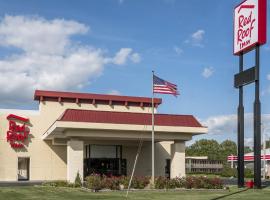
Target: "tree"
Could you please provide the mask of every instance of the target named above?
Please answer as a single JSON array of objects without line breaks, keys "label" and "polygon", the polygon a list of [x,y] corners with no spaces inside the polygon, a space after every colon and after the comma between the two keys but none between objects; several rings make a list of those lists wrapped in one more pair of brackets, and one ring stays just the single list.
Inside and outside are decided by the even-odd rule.
[{"label": "tree", "polygon": [[232,155],[237,155],[237,147],[236,143],[230,140],[227,140],[223,141],[220,145],[216,140],[212,140],[202,139],[195,142],[195,143],[190,146],[186,148],[186,155],[189,156],[209,156],[207,157],[211,160],[220,160],[226,162],[227,162],[227,156]]},{"label": "tree", "polygon": [[218,152],[220,151],[220,147],[218,142],[216,140],[212,140],[202,139],[195,142],[195,143],[190,146],[186,148],[186,155],[189,156],[209,156],[207,157],[211,160],[219,160],[219,157]]},{"label": "tree", "polygon": [[232,155],[236,155],[237,153],[237,147],[236,143],[230,140],[227,140],[223,141],[220,145],[220,160],[225,161],[227,161],[227,156]]}]

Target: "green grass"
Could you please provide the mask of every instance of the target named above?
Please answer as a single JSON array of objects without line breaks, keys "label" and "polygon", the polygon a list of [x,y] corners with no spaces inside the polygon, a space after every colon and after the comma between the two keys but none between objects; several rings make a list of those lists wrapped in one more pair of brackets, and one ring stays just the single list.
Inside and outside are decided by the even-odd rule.
[{"label": "green grass", "polygon": [[[101,192],[93,193],[85,190],[72,188],[63,188],[41,187],[0,187],[0,199],[7,200],[69,200],[73,200],[77,199],[84,200],[94,199],[103,200],[118,200],[125,199],[125,192]],[[253,189],[245,191],[234,188],[229,191],[181,191],[159,192],[150,192],[144,191],[130,192],[128,199],[133,200],[144,200],[148,199],[165,200],[174,200],[178,199],[185,200],[199,200],[220,199],[224,200],[233,199],[240,199],[250,200],[254,199],[259,200],[270,200],[270,187],[262,190],[253,190]]]}]

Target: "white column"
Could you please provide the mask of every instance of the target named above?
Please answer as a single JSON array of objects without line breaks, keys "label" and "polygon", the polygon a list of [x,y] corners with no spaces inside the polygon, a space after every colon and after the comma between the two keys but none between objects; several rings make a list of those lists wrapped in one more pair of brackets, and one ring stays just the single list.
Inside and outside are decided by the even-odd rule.
[{"label": "white column", "polygon": [[174,144],[171,144],[171,163],[170,178],[181,177],[185,176],[185,142],[183,141],[175,141]]},{"label": "white column", "polygon": [[83,177],[83,153],[84,145],[83,141],[71,139],[67,143],[67,180],[71,182],[74,182],[78,171],[82,179]]}]

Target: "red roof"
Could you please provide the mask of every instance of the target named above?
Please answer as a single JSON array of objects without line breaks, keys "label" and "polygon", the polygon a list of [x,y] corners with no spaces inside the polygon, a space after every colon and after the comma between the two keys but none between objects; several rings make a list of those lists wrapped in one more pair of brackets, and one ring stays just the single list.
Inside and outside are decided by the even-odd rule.
[{"label": "red roof", "polygon": [[[68,92],[52,91],[36,90],[34,96],[34,100],[43,101],[52,101],[80,103],[104,104],[115,105],[136,106],[147,107],[151,107],[152,103],[152,99],[147,97],[122,96],[116,95],[98,94],[86,93]],[[158,98],[154,98],[154,102],[155,106],[157,106],[162,103],[162,99]]]},{"label": "red roof", "polygon": [[[142,113],[120,112],[98,111],[89,110],[85,110],[67,109],[59,119],[59,121],[85,122],[98,123],[102,123],[123,124],[146,125],[152,125],[152,115],[147,113]],[[155,114],[155,125],[164,126],[173,126],[196,127],[203,127],[196,119],[193,115],[181,115],[159,114]]]}]

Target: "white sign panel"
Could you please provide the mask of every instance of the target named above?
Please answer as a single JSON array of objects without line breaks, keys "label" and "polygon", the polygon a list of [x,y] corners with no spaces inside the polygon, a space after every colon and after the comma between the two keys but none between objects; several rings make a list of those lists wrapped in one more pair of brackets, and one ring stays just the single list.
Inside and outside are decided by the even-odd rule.
[{"label": "white sign panel", "polygon": [[234,10],[234,54],[237,55],[241,53],[245,53],[253,48],[258,44],[261,45],[266,42],[266,0],[247,0],[238,5]]}]

